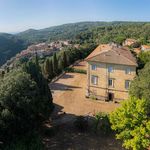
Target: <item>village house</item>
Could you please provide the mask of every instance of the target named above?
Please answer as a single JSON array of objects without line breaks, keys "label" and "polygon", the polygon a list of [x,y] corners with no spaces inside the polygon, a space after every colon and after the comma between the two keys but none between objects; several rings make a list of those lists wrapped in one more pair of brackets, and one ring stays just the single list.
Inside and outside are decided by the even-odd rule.
[{"label": "village house", "polygon": [[133,52],[137,55],[139,55],[141,52],[141,47],[137,47],[139,48],[133,48]]},{"label": "village house", "polygon": [[134,39],[127,39],[123,42],[123,46],[130,46],[136,43],[138,41]]},{"label": "village house", "polygon": [[108,101],[118,102],[120,101],[128,98],[128,91],[130,84],[131,80],[132,81],[136,74],[136,69],[137,65],[136,60],[128,49],[123,47],[119,47],[109,44],[102,44],[97,47],[86,59],[87,63],[87,84],[86,97],[90,97],[101,100]]},{"label": "village house", "polygon": [[141,45],[141,50],[144,51],[150,51],[150,45]]}]

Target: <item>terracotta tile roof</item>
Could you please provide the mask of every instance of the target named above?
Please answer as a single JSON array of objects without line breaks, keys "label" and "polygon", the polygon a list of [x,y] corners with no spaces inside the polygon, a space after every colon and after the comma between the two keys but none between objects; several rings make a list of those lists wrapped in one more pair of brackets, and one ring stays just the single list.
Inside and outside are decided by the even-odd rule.
[{"label": "terracotta tile roof", "polygon": [[106,50],[106,51],[111,49],[111,46],[108,44],[102,44],[100,45],[88,56],[85,60],[89,59],[97,55]]},{"label": "terracotta tile roof", "polygon": [[134,48],[133,51],[137,54],[139,54],[141,52],[141,48]]},{"label": "terracotta tile roof", "polygon": [[141,46],[145,49],[150,49],[150,45],[143,45]]},{"label": "terracotta tile roof", "polygon": [[134,56],[132,54],[129,49],[122,47],[115,47],[108,44],[106,45],[100,45],[84,60],[89,61],[90,61],[106,63],[118,64],[127,65],[137,66],[136,60]]},{"label": "terracotta tile roof", "polygon": [[125,40],[128,42],[136,42],[137,40],[129,38]]}]

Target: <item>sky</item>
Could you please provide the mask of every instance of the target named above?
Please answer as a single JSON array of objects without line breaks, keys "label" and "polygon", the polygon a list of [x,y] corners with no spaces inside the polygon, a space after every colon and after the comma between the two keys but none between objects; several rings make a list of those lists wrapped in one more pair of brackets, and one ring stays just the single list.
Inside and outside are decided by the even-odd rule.
[{"label": "sky", "polygon": [[32,28],[39,29],[62,24],[86,21],[150,21],[150,0],[0,0],[0,32],[14,33],[26,30]]}]

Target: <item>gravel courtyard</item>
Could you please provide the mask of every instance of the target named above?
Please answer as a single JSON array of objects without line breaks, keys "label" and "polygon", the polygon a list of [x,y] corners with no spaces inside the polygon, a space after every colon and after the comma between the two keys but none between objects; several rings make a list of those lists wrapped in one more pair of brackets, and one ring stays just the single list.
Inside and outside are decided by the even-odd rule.
[{"label": "gravel courtyard", "polygon": [[[50,84],[50,87],[52,91],[53,97],[54,98],[53,101],[56,105],[61,107],[63,109],[61,110],[67,113],[67,114],[82,115],[92,115],[96,113],[97,112],[108,112],[108,113],[112,111],[119,106],[119,104],[115,104],[111,102],[102,102],[86,98],[85,99],[86,83],[87,83],[85,74],[75,73],[65,73],[62,77],[55,82]],[[81,62],[74,67],[76,68],[85,69],[85,62]]]}]

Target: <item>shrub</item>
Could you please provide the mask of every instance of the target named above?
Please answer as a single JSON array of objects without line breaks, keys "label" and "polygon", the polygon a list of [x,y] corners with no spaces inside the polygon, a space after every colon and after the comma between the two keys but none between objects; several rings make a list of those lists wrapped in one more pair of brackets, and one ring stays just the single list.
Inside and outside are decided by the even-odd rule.
[{"label": "shrub", "polygon": [[143,150],[149,147],[150,143],[150,119],[147,114],[147,104],[145,100],[143,99],[139,99],[132,97],[130,99],[123,102],[121,107],[120,107],[110,114],[110,121],[112,124],[112,129],[116,131],[117,132],[116,136],[118,140],[119,139],[123,140],[123,146],[128,149],[132,148],[134,150]]},{"label": "shrub", "polygon": [[102,113],[98,113],[95,115],[94,126],[94,130],[96,134],[99,130],[100,132],[100,133],[104,135],[108,135],[111,131],[111,127],[109,119],[108,114]]},{"label": "shrub", "polygon": [[69,67],[64,70],[67,72],[72,72],[76,73],[87,74],[87,71],[86,70],[78,69],[70,67]]}]

